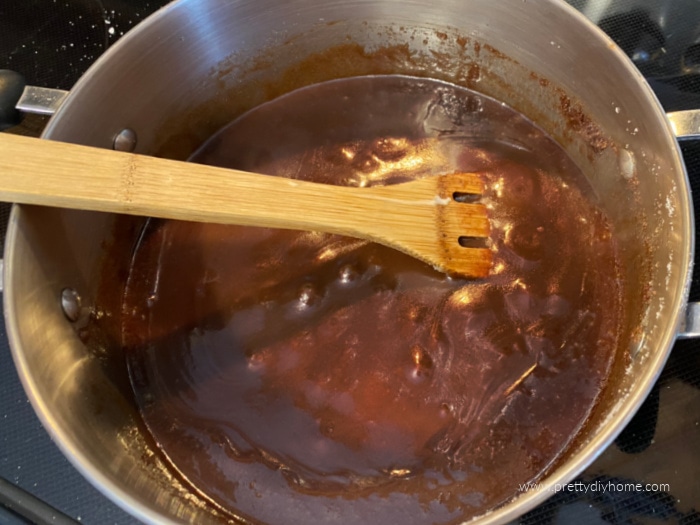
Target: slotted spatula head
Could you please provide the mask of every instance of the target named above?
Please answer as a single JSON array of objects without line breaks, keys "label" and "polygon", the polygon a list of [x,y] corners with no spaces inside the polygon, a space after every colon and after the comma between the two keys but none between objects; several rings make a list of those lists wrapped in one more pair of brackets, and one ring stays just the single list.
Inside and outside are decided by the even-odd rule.
[{"label": "slotted spatula head", "polygon": [[486,206],[479,201],[485,186],[477,173],[456,173],[428,177],[400,184],[361,190],[366,196],[382,201],[382,206],[367,206],[367,212],[380,209],[375,224],[363,224],[365,232],[374,231],[376,235],[359,235],[396,248],[430,264],[435,268],[455,277],[482,278],[488,276],[492,262],[492,252],[489,246],[490,227]]},{"label": "slotted spatula head", "polygon": [[475,173],[456,173],[436,177],[436,194],[441,204],[436,209],[436,227],[438,231],[439,260],[435,266],[452,275],[479,278],[488,276],[492,263],[492,251],[488,246],[489,242],[490,226],[485,205],[478,201],[484,190],[483,180]]}]

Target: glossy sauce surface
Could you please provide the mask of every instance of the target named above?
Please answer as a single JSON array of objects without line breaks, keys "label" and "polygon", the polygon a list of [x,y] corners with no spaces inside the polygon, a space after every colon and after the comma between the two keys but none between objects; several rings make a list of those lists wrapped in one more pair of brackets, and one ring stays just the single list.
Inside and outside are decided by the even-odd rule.
[{"label": "glossy sauce surface", "polygon": [[407,256],[375,244],[327,234],[150,220],[134,253],[123,309],[122,333],[134,390],[148,428],[175,468],[217,504],[243,517],[269,523],[452,523],[482,513],[517,494],[519,484],[534,479],[560,455],[586,417],[606,379],[616,348],[622,309],[614,236],[579,172],[561,149],[525,118],[494,100],[440,82],[399,77],[362,77],[321,84],[295,92],[257,108],[217,134],[194,155],[192,161],[332,184],[368,186],[457,171],[478,171],[484,178],[492,227],[493,269],[491,277],[478,281],[454,280]]}]

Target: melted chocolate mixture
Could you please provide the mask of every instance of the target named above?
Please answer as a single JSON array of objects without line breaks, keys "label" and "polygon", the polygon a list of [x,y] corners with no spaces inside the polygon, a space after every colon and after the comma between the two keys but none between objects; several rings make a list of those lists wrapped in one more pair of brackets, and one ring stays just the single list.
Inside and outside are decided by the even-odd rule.
[{"label": "melted chocolate mixture", "polygon": [[363,241],[327,234],[150,220],[134,253],[124,304],[123,337],[134,389],[149,429],[176,469],[217,504],[245,518],[270,523],[451,523],[475,516],[517,494],[519,484],[535,479],[561,454],[588,414],[606,380],[616,348],[622,305],[616,250],[606,218],[596,206],[582,176],[558,145],[522,116],[495,101],[441,82],[389,76],[346,79],[304,88],[253,110],[217,134],[193,157],[193,161],[339,185],[362,186],[381,185],[458,170],[480,172],[488,187],[483,199],[490,209],[494,263],[491,277],[478,281],[454,280],[399,252]]}]

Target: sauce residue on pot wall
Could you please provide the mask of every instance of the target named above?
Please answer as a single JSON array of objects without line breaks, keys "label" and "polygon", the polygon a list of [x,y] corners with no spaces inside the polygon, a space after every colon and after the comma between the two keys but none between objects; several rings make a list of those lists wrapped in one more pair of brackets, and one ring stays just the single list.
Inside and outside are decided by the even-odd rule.
[{"label": "sauce residue on pot wall", "polygon": [[133,259],[122,310],[122,333],[136,396],[148,428],[176,469],[214,502],[240,516],[270,523],[451,523],[478,515],[516,495],[519,484],[535,479],[555,461],[584,422],[609,374],[624,317],[618,256],[607,219],[595,205],[582,175],[557,144],[523,117],[494,100],[443,83],[398,77],[346,79],[295,92],[250,113],[215,136],[193,157],[194,161],[328,183],[358,186],[386,184],[447,171],[477,171],[483,174],[493,228],[494,269],[489,279],[471,282],[451,279],[402,254],[375,244],[324,234],[151,220],[143,231]]},{"label": "sauce residue on pot wall", "polygon": [[[212,71],[209,80],[216,91],[202,103],[181,108],[173,113],[157,134],[162,140],[155,148],[159,156],[178,159],[193,151],[219,129],[248,109],[306,85],[353,76],[384,74],[402,74],[428,77],[454,83],[506,101],[547,129],[562,143],[580,142],[586,146],[588,155],[593,155],[613,145],[577,100],[550,81],[524,68],[516,61],[496,48],[454,30],[447,32],[421,28],[391,27],[374,28],[367,26],[367,33],[385,41],[382,46],[368,48],[348,34],[343,42],[312,52],[303,47],[304,37],[297,35],[278,45],[265,48],[251,58],[234,54]],[[327,21],[329,27],[343,24]],[[282,69],[278,69],[278,64],[288,64]]]}]

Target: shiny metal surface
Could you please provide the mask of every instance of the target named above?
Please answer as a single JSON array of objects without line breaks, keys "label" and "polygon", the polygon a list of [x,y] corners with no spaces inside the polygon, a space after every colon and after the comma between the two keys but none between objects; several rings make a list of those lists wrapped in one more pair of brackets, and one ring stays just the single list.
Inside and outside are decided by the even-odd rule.
[{"label": "shiny metal surface", "polygon": [[118,133],[114,138],[113,149],[118,151],[127,152],[132,152],[135,150],[137,143],[137,138],[136,134],[133,130],[129,128],[125,128]]},{"label": "shiny metal surface", "polygon": [[68,91],[34,86],[26,86],[16,106],[17,109],[24,112],[45,115],[53,115],[60,107],[68,94]]},{"label": "shiny metal surface", "polygon": [[685,318],[682,323],[679,330],[678,337],[681,339],[696,338],[700,337],[700,303],[689,303],[687,307]]},{"label": "shiny metal surface", "polygon": [[[103,55],[74,88],[45,131],[45,138],[111,148],[115,135],[127,126],[138,134],[137,152],[156,153],[169,143],[168,155],[186,158],[217,125],[230,121],[243,106],[265,100],[260,85],[274,80],[301,61],[334,46],[356,43],[367,53],[392,46],[410,50],[410,61],[388,53],[381,72],[428,75],[457,83],[466,83],[517,108],[559,140],[583,169],[613,221],[626,270],[632,276],[625,295],[631,310],[625,352],[635,349],[624,374],[618,376],[582,431],[572,452],[542,480],[546,489],[515,495],[513,501],[483,517],[481,523],[506,523],[552,495],[548,488],[572,480],[614,439],[643,401],[659,373],[682,322],[687,295],[694,238],[687,180],[671,126],[639,73],[611,40],[565,3],[555,0],[475,0],[469,1],[323,0],[179,0],[149,18]],[[5,253],[5,310],[14,359],[28,396],[47,429],[75,466],[109,497],[137,517],[149,523],[223,523],[230,517],[177,479],[141,428],[118,348],[87,348],[62,312],[60,298],[64,287],[75,289],[86,307],[94,306],[104,243],[109,241],[114,222],[113,216],[24,206],[14,208]],[[332,77],[330,70],[321,68],[293,79],[296,86]],[[363,66],[350,61],[344,74],[359,74]],[[217,112],[204,111],[217,99]]]},{"label": "shiny metal surface", "polygon": [[700,110],[689,110],[687,111],[682,111],[669,113],[668,116],[675,134],[680,139],[700,138]]}]

